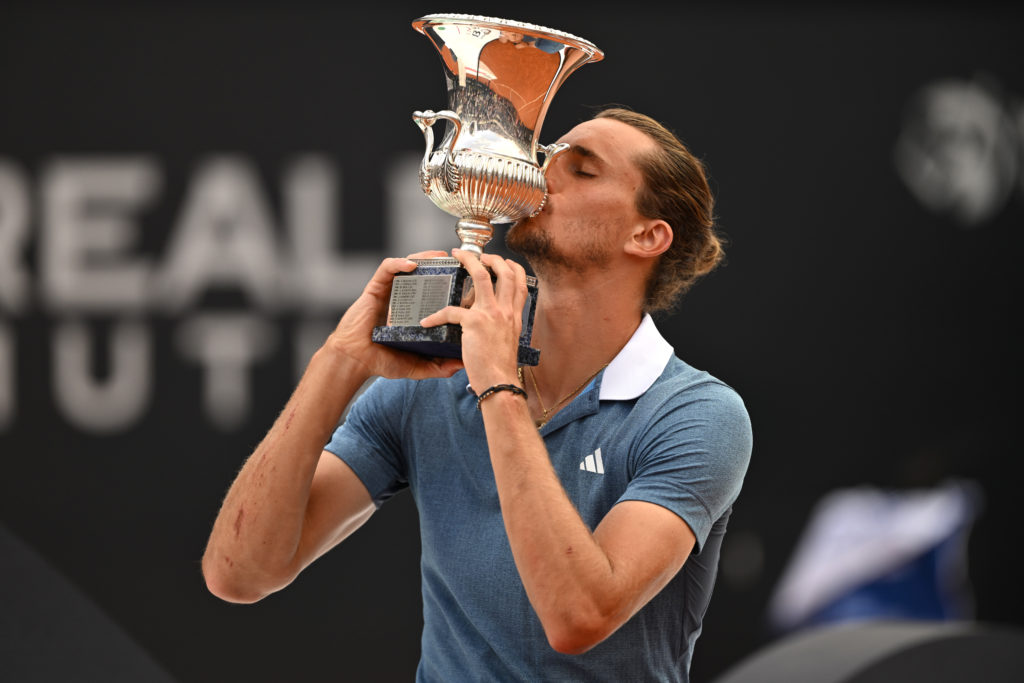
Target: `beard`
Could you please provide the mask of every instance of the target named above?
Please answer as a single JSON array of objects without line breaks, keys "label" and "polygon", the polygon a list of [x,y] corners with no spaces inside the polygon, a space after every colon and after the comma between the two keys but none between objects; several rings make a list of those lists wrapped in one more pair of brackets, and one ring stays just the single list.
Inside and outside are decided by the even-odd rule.
[{"label": "beard", "polygon": [[576,273],[582,273],[595,266],[602,266],[608,262],[609,258],[607,251],[594,241],[581,240],[575,244],[573,251],[568,251],[556,244],[547,229],[528,218],[519,221],[506,232],[505,243],[510,250],[524,258],[535,272],[568,271]]},{"label": "beard", "polygon": [[516,222],[505,234],[505,245],[513,252],[525,258],[532,266],[536,263],[553,260],[560,263],[564,262],[564,255],[556,252],[550,236],[545,230],[534,224],[528,218]]}]

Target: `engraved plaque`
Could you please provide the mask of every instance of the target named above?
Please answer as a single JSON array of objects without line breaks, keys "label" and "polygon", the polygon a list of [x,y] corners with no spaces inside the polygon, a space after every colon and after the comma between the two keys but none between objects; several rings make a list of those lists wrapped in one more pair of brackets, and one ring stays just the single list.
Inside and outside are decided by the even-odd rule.
[{"label": "engraved plaque", "polygon": [[423,318],[447,306],[450,298],[454,276],[439,274],[416,277],[396,278],[393,283],[387,322],[388,326],[417,326]]}]

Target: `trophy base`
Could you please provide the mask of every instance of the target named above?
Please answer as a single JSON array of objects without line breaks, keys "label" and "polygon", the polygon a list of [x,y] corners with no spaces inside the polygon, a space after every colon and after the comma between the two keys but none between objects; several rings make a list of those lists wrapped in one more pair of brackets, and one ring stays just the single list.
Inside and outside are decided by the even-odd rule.
[{"label": "trophy base", "polygon": [[[462,329],[459,325],[448,324],[430,328],[421,327],[417,321],[449,305],[469,307],[474,299],[472,281],[467,272],[455,258],[434,258],[430,259],[413,259],[419,264],[415,272],[396,274],[392,287],[387,326],[374,327],[371,338],[373,342],[430,357],[461,358]],[[523,310],[522,332],[519,340],[518,359],[519,364],[534,366],[538,364],[540,351],[530,347],[538,290],[535,278],[528,277],[527,286],[528,297]]]},{"label": "trophy base", "polygon": [[[431,328],[425,328],[418,326],[385,326],[375,327],[372,334],[372,341],[386,346],[416,353],[428,357],[461,358],[461,327],[448,324]],[[521,344],[518,349],[518,364],[536,366],[539,362],[540,350]]]}]

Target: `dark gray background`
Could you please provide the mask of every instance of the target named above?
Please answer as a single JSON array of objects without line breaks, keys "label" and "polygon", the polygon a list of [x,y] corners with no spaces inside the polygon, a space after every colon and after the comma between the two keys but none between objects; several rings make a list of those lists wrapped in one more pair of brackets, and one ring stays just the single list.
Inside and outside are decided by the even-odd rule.
[{"label": "dark gray background", "polygon": [[[667,122],[709,166],[720,223],[730,242],[727,265],[698,285],[661,328],[683,359],[730,382],[746,400],[756,433],[752,465],[731,525],[731,538],[744,540],[739,570],[720,579],[694,660],[693,680],[706,681],[775,638],[765,621],[765,605],[815,502],[828,490],[867,483],[887,487],[927,487],[955,476],[980,483],[986,504],[970,540],[969,563],[979,620],[1021,624],[1024,610],[1019,573],[1008,557],[1020,534],[1016,479],[1019,360],[1013,321],[1018,317],[1023,178],[994,216],[971,228],[924,208],[899,178],[892,158],[914,93],[936,80],[984,78],[997,87],[1008,111],[1022,112],[1021,11],[983,3],[930,4],[552,3],[426,5],[367,3],[348,11],[338,3],[93,3],[0,5],[0,159],[20,166],[33,193],[32,235],[21,253],[27,272],[38,274],[39,177],[53,155],[148,154],[160,162],[164,186],[142,218],[144,237],[134,250],[159,262],[196,163],[213,153],[231,150],[256,162],[273,210],[279,210],[278,175],[285,159],[307,150],[326,154],[345,172],[341,220],[346,248],[383,255],[383,158],[423,147],[409,116],[413,110],[444,107],[443,78],[433,47],[408,24],[429,12],[458,11],[531,21],[584,36],[606,50],[607,59],[573,74],[555,99],[541,137],[550,142],[600,104],[625,103]],[[253,408],[233,430],[215,429],[201,412],[201,370],[178,355],[173,338],[182,315],[146,310],[141,318],[153,334],[156,363],[152,404],[132,427],[110,435],[86,434],[63,419],[54,403],[50,349],[55,326],[71,318],[85,321],[100,345],[119,314],[52,311],[34,279],[28,305],[0,315],[16,342],[16,413],[0,431],[0,518],[23,552],[37,555],[173,678],[183,681],[411,680],[418,656],[419,606],[416,517],[408,494],[391,501],[361,532],[307,570],[290,588],[254,606],[227,606],[205,592],[197,564],[223,492],[284,403],[294,383],[288,339],[252,371]],[[53,632],[33,626],[41,617],[7,612],[4,638],[14,658],[38,651]],[[255,310],[243,295],[210,292],[196,309]],[[43,574],[22,571],[6,596],[50,592]],[[300,314],[288,307],[263,316],[285,330]],[[96,351],[98,376],[107,361]]]}]

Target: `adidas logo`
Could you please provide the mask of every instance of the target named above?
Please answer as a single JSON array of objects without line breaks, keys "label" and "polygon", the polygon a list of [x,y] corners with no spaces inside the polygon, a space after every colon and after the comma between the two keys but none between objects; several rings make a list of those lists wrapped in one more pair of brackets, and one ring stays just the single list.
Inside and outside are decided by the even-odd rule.
[{"label": "adidas logo", "polygon": [[594,453],[587,455],[584,460],[580,463],[579,469],[599,474],[604,474],[604,466],[600,448],[597,448]]}]

